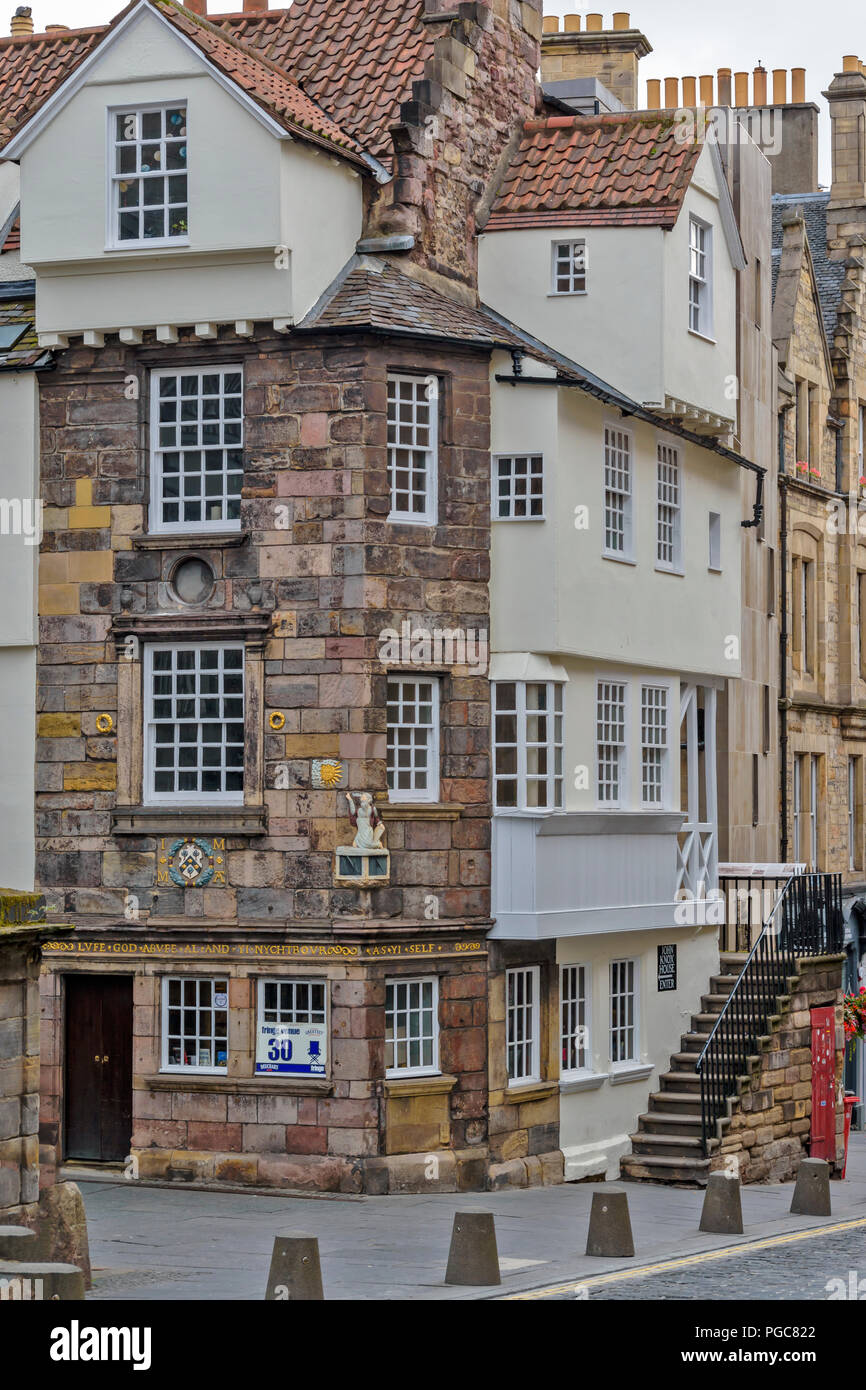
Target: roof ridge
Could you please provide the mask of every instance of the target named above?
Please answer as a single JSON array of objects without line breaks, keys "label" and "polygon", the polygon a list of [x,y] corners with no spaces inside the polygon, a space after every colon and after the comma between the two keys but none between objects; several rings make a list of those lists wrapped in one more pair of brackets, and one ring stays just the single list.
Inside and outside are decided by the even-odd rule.
[{"label": "roof ridge", "polygon": [[107,31],[109,25],[95,25],[93,26],[84,26],[74,29],[69,29],[0,36],[0,47],[9,46],[22,46],[39,41],[58,42],[69,41],[85,34],[96,34]]}]

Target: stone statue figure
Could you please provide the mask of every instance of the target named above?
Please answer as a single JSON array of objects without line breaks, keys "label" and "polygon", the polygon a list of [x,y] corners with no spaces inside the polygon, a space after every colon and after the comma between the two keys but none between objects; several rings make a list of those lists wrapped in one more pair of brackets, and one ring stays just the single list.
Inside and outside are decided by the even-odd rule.
[{"label": "stone statue figure", "polygon": [[382,841],[385,831],[385,826],[374,807],[372,794],[364,791],[356,800],[348,790],[345,795],[349,805],[350,821],[356,832],[352,848],[369,851],[377,851],[383,848]]}]

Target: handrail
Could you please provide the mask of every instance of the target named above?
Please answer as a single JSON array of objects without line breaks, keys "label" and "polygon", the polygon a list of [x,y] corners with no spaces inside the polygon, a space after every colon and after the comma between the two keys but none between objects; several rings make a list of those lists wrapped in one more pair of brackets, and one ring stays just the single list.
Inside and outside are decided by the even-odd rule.
[{"label": "handrail", "polygon": [[768,933],[776,913],[781,909],[783,901],[793,879],[794,875],[790,875],[767,920],[763,925],[761,933],[751,950],[729,998],[721,1010],[718,1020],[712,1031],[696,1065],[696,1070],[700,1071],[705,1057],[722,1022],[731,1006],[735,994],[764,936]]},{"label": "handrail", "polygon": [[836,953],[842,950],[841,874],[791,874],[777,900],[745,962],[695,1065],[701,1081],[702,1144],[707,1155],[711,1137],[731,1098],[737,1093],[738,1080],[777,1006],[778,996],[784,993],[787,976],[796,973],[797,959]]}]

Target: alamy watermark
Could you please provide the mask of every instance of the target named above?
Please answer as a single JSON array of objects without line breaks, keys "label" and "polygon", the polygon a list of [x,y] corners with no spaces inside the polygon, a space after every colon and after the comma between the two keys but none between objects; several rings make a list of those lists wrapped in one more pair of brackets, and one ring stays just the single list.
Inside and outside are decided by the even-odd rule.
[{"label": "alamy watermark", "polygon": [[417,665],[453,665],[469,667],[476,674],[486,674],[489,658],[489,636],[487,630],[431,628],[414,627],[410,620],[403,620],[400,630],[389,628],[381,630],[378,636],[380,661],[392,665],[410,666]]},{"label": "alamy watermark", "polygon": [[41,543],[43,534],[43,515],[44,503],[42,499],[24,498],[0,498],[0,536],[22,536],[26,545],[37,546]]}]

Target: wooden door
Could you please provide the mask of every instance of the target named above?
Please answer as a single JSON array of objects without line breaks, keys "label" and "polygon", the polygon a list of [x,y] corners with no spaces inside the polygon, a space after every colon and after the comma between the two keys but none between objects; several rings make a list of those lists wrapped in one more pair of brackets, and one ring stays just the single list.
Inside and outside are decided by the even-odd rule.
[{"label": "wooden door", "polygon": [[74,974],[65,977],[66,1033],[65,1045],[66,1157],[106,1162],[123,1160],[129,1155],[132,1127],[132,1053],[133,985],[131,976]]}]

